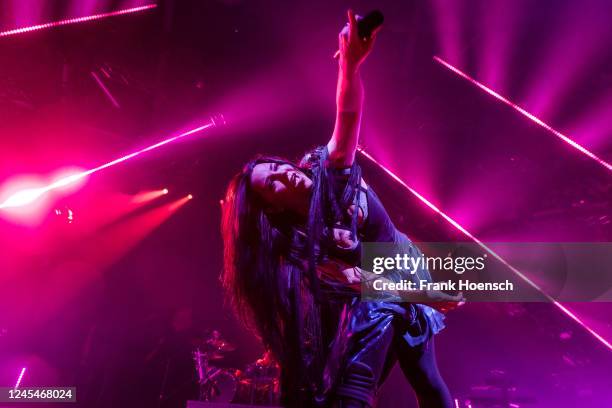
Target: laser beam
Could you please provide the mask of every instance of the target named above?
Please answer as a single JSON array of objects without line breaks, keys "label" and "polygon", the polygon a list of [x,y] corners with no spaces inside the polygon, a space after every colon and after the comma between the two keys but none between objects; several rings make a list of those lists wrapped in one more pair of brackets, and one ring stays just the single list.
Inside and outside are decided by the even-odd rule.
[{"label": "laser beam", "polygon": [[92,169],[88,170],[72,175],[64,177],[46,186],[21,190],[13,194],[4,201],[0,206],[0,210],[21,207],[32,203],[39,198],[50,191],[66,186],[97,172],[126,161],[142,154],[156,149],[183,138],[205,130],[212,127],[218,126],[219,119],[211,118],[210,122],[202,126],[198,127],[161,141],[155,144],[121,157]]},{"label": "laser beam", "polygon": [[26,370],[26,367],[23,367],[21,370],[14,388],[15,390],[19,388],[20,385]]},{"label": "laser beam", "polygon": [[581,145],[524,109],[480,82],[455,67],[438,56],[434,56],[433,59],[441,65],[480,88],[484,91],[512,108],[537,124],[550,132],[569,145],[595,161],[610,171],[612,171],[612,165],[596,155]]},{"label": "laser beam", "polygon": [[102,91],[106,96],[114,107],[120,110],[120,106],[118,102],[107,87],[105,86],[103,82],[94,71],[90,73]]},{"label": "laser beam", "polygon": [[550,296],[529,278],[510,264],[498,254],[490,248],[434,204],[407,184],[398,176],[368,153],[362,147],[358,147],[358,151],[366,158],[380,168],[399,184],[407,190],[453,226],[471,239],[496,259],[508,268],[514,273],[552,302],[556,307],[590,333],[594,337],[603,344],[610,350],[612,350],[612,344],[585,323],[576,315],[560,303]]},{"label": "laser beam", "polygon": [[149,10],[157,7],[157,4],[149,4],[142,6],[136,7],[98,14],[62,20],[36,25],[18,28],[0,32],[0,37],[4,37],[38,30],[73,24],[106,18],[116,16],[134,13]]}]

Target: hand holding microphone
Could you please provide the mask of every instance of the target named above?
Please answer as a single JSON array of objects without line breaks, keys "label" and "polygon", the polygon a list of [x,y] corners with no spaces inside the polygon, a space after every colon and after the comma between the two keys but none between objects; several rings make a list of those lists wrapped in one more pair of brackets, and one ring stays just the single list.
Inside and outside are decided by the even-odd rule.
[{"label": "hand holding microphone", "polygon": [[356,70],[371,51],[377,34],[385,18],[380,11],[375,10],[363,17],[355,15],[352,10],[348,10],[348,25],[343,28],[339,35],[339,49],[334,56],[334,58],[340,58],[340,63],[343,68],[348,69]]}]

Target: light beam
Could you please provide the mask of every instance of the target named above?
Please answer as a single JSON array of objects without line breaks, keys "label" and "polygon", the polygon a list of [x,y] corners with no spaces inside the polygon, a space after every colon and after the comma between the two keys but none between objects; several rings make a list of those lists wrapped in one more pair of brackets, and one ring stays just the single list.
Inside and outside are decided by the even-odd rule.
[{"label": "light beam", "polygon": [[148,4],[148,5],[98,14],[56,21],[32,26],[18,28],[0,32],[0,37],[4,37],[38,30],[50,28],[95,20],[127,14],[134,13],[156,8],[158,4]]},{"label": "light beam", "polygon": [[14,388],[15,390],[18,389],[20,385],[26,370],[26,367],[23,367],[21,370]]},{"label": "light beam", "polygon": [[451,71],[480,88],[500,101],[504,103],[553,134],[562,140],[566,143],[606,168],[607,170],[612,171],[612,165],[596,155],[581,145],[562,133],[552,127],[521,107],[460,70],[437,56],[433,56],[434,60]]},{"label": "light beam", "polygon": [[137,194],[132,198],[132,202],[138,204],[145,203],[153,200],[169,193],[168,189],[164,188],[159,190],[147,191],[141,192]]},{"label": "light beam", "polygon": [[17,192],[8,197],[0,206],[0,210],[21,207],[25,206],[32,203],[48,192],[65,186],[71,184],[92,174],[131,159],[143,153],[151,151],[175,141],[218,125],[216,120],[213,117],[210,122],[202,126],[190,130],[173,137],[168,138],[160,142],[101,165],[95,168],[62,178],[49,185],[43,187],[26,189]]},{"label": "light beam", "polygon": [[556,307],[586,330],[610,350],[612,350],[612,344],[585,323],[576,315],[541,289],[540,287],[525,275],[510,264],[494,251],[467,230],[457,222],[438,208],[438,207],[405,183],[402,179],[377,160],[362,148],[359,146],[358,151],[366,158],[380,168],[399,184],[420,200],[430,208],[437,213],[448,222],[475,242],[486,251],[508,268],[532,287],[541,293],[556,306]]}]

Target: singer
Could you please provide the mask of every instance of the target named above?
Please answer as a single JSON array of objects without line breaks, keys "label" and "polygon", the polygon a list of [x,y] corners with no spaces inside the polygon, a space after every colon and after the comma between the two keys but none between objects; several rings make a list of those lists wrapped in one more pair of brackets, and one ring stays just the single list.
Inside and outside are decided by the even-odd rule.
[{"label": "singer", "polygon": [[[379,29],[361,25],[367,18],[362,19],[349,10],[348,25],[339,33],[339,45],[336,122],[329,143],[306,154],[299,165],[278,157],[259,156],[246,164],[243,170],[232,179],[228,187],[223,207],[224,270],[221,279],[228,296],[242,320],[256,332],[281,365],[281,396],[283,405],[293,407],[375,407],[377,390],[397,360],[415,392],[421,407],[452,408],[452,399],[436,365],[433,336],[444,328],[443,314],[428,305],[395,301],[360,301],[358,287],[362,279],[381,278],[359,268],[360,241],[393,242],[405,252],[418,258],[420,252],[407,236],[396,229],[376,194],[362,178],[360,167],[355,161],[362,112],[363,94],[360,67],[372,49]],[[426,303],[451,306],[462,300],[461,295],[453,296],[428,290]],[[421,266],[413,276],[396,270],[397,281],[403,279],[432,281],[428,270]]]}]

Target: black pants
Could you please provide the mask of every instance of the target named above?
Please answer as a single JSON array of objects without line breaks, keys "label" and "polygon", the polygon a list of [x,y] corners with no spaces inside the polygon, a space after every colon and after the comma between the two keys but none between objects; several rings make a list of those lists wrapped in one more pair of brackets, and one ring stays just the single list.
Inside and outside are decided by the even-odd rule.
[{"label": "black pants", "polygon": [[375,347],[370,348],[368,352],[351,361],[345,368],[332,405],[337,408],[357,408],[374,407],[377,389],[381,386],[393,367],[398,361],[405,376],[415,392],[420,408],[452,408],[453,404],[451,395],[438,370],[435,356],[434,341],[433,337],[424,343],[412,348],[399,334],[398,326],[392,326],[385,330],[384,335],[379,338]]}]

